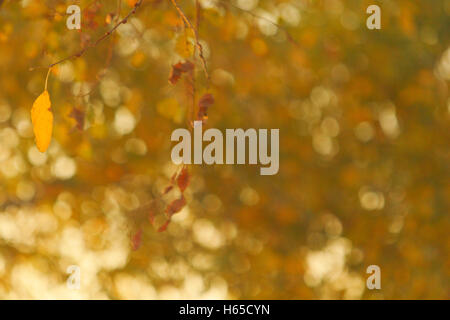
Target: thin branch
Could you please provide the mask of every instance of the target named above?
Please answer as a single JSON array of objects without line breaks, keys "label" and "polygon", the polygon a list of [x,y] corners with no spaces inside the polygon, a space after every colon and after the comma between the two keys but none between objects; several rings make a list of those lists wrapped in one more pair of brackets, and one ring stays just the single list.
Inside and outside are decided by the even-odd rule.
[{"label": "thin branch", "polygon": [[[113,42],[110,42],[109,49],[108,47],[108,52],[105,64],[102,70],[97,74],[96,79],[91,88],[87,93],[81,93],[82,87],[83,86],[80,86],[80,90],[78,95],[74,96],[77,98],[82,98],[91,94],[92,94],[100,82],[100,81],[106,74],[106,72],[109,67],[111,63],[113,50]],[[118,3],[115,16],[114,18],[114,22],[117,23],[119,19],[120,15],[122,0],[118,0]]]},{"label": "thin branch", "polygon": [[256,14],[249,10],[244,9],[228,1],[222,0],[215,0],[217,4],[218,3],[222,3],[224,5],[229,5],[234,8],[248,14],[257,19],[263,20],[270,23],[278,28],[283,31],[284,31],[287,38],[289,42],[299,47],[300,47],[300,44],[293,38],[289,32],[286,27],[283,26],[276,22],[272,21],[272,20],[262,16]]},{"label": "thin branch", "polygon": [[[191,72],[192,78],[192,93],[191,91],[192,97],[192,106],[191,115],[190,128],[192,131],[193,127],[193,124],[195,120],[196,100],[196,87],[195,66],[195,62],[194,64],[194,68]],[[200,9],[200,5],[198,0],[196,0],[195,3],[196,7],[195,14],[195,26],[196,30],[199,30],[199,21]],[[194,62],[196,58],[196,47],[194,47]]]},{"label": "thin branch", "polygon": [[[136,11],[141,5],[143,1],[144,0],[139,0],[134,6],[134,8],[121,20],[113,27],[94,42],[92,43],[88,43],[88,45],[77,52],[69,56],[51,64],[46,68],[50,68],[63,62],[81,57],[87,50],[93,47],[95,47],[101,42],[111,35],[121,24],[126,24],[128,20],[132,15],[136,13]],[[35,69],[37,68],[30,68],[30,71]]]},{"label": "thin branch", "polygon": [[113,42],[111,42],[109,48],[108,47],[108,52],[105,64],[101,71],[96,75],[96,79],[95,80],[92,84],[92,86],[89,91],[85,93],[81,93],[82,87],[81,85],[80,87],[79,94],[75,95],[76,98],[82,98],[86,96],[91,95],[98,86],[100,82],[101,79],[107,74],[107,70],[111,64],[112,56]]},{"label": "thin branch", "polygon": [[202,63],[202,66],[206,77],[209,84],[209,73],[208,73],[206,61],[203,54],[203,48],[199,41],[198,32],[197,30],[192,24],[178,5],[176,1],[177,0],[170,0],[176,9],[178,13],[187,26],[193,31],[195,38],[195,44],[199,51],[199,56]]}]

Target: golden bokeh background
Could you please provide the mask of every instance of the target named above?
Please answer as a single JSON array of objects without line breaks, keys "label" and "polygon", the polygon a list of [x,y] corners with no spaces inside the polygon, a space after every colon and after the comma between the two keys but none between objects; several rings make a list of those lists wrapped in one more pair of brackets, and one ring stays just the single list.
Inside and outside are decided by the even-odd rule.
[{"label": "golden bokeh background", "polygon": [[[449,215],[450,203],[450,0],[229,0],[177,1],[197,29],[210,79],[209,85],[203,71],[193,32],[182,21],[171,1],[147,0],[111,36],[82,54],[52,67],[48,85],[54,117],[53,139],[48,151],[40,154],[35,145],[29,109],[43,88],[48,65],[73,54],[101,36],[132,10],[136,0],[113,1],[5,0],[0,7],[0,299],[436,299],[449,299],[450,265]],[[192,99],[193,87],[196,100],[207,91],[215,96],[204,128],[280,128],[280,170],[275,176],[261,176],[257,165],[188,166],[190,183],[184,194],[187,204],[172,220],[165,232],[156,232],[165,220],[163,206],[179,196],[178,188],[162,195],[177,167],[170,161],[171,133],[176,128],[189,127],[193,111]],[[194,78],[183,75],[175,86],[167,82],[173,64],[187,60],[196,63]],[[82,7],[82,30],[67,30],[65,9],[72,3]],[[381,267],[381,290],[366,289],[366,269],[370,264]],[[366,8],[372,4],[381,6],[381,30],[368,30]],[[76,264],[81,270],[80,290],[67,288],[67,267]]]}]

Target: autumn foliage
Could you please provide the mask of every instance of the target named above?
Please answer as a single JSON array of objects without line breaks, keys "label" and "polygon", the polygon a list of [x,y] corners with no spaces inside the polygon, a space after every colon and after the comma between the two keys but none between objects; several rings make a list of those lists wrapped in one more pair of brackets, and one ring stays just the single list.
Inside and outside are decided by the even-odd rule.
[{"label": "autumn foliage", "polygon": [[[80,31],[66,29],[68,0],[24,1],[0,0],[0,298],[166,299],[171,298],[200,299],[445,299],[449,298],[450,243],[448,239],[450,200],[450,57],[450,1],[376,1],[382,9],[382,29],[369,31],[365,26],[367,1],[326,0],[192,1],[159,0],[77,1],[82,10]],[[275,176],[260,176],[258,167],[250,165],[176,165],[170,160],[171,134],[177,128],[191,129],[195,120],[203,121],[203,128],[280,129],[280,170]],[[78,264],[86,281],[77,293],[66,288],[66,267]],[[382,290],[368,290],[365,285],[367,265],[381,266]]]}]

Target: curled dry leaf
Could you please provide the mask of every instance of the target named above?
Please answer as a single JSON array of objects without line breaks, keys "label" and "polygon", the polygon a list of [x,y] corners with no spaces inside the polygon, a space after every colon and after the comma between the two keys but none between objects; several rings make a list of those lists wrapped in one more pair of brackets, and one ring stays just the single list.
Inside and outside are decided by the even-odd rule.
[{"label": "curled dry leaf", "polygon": [[177,213],[185,206],[186,202],[186,201],[183,195],[180,198],[173,201],[168,205],[165,211],[169,218],[173,215]]},{"label": "curled dry leaf", "polygon": [[170,185],[166,187],[163,192],[163,195],[165,195],[170,192],[173,188],[173,185]]},{"label": "curled dry leaf", "polygon": [[173,85],[177,83],[183,73],[188,72],[194,69],[194,64],[189,61],[187,61],[183,63],[180,62],[172,66],[171,72],[169,78],[169,82]]},{"label": "curled dry leaf", "polygon": [[199,110],[197,116],[197,120],[205,121],[208,117],[207,115],[208,109],[214,102],[215,101],[213,95],[210,93],[205,93],[200,99],[198,104],[199,106]]},{"label": "curled dry leaf", "polygon": [[34,102],[31,111],[31,118],[37,147],[40,152],[45,152],[50,144],[51,140],[53,125],[53,115],[51,109],[51,103],[48,91],[46,89]]},{"label": "curled dry leaf", "polygon": [[158,232],[162,232],[166,230],[171,220],[169,218],[158,230]]},{"label": "curled dry leaf", "polygon": [[190,180],[190,176],[188,171],[186,167],[183,167],[177,179],[177,184],[181,192],[185,192],[184,191],[187,187],[189,184]]},{"label": "curled dry leaf", "polygon": [[158,230],[158,232],[161,232],[165,231],[170,223],[171,219],[172,216],[180,211],[186,205],[186,201],[183,195],[182,194],[180,198],[173,201],[168,205],[165,211],[166,215],[168,216],[168,218],[165,222]]}]

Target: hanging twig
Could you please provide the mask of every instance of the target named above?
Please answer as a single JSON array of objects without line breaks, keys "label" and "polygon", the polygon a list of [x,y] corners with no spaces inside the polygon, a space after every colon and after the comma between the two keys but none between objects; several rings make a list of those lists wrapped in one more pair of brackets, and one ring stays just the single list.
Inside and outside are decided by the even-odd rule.
[{"label": "hanging twig", "polygon": [[49,68],[46,76],[44,91],[47,91],[47,87],[49,75],[51,71],[51,68]]},{"label": "hanging twig", "polygon": [[208,73],[206,61],[203,54],[203,48],[199,41],[198,32],[197,30],[192,24],[178,5],[176,1],[177,0],[170,0],[176,9],[178,13],[187,26],[193,31],[195,38],[195,46],[198,47],[200,60],[201,60],[203,69],[208,82],[209,84],[209,73]]},{"label": "hanging twig", "polygon": [[[81,98],[91,94],[96,88],[99,84],[101,79],[106,75],[106,72],[109,67],[111,63],[113,50],[113,42],[111,42],[108,49],[108,52],[105,64],[102,70],[102,71],[97,74],[95,82],[92,85],[91,89],[88,92],[81,94],[82,86],[80,86],[80,90],[79,94],[74,97]],[[118,3],[115,16],[113,21],[117,23],[118,19],[119,20],[121,8],[122,0],[118,0]]]},{"label": "hanging twig", "polygon": [[[88,45],[77,52],[69,56],[51,64],[48,66],[43,68],[50,68],[63,62],[81,57],[87,50],[93,47],[95,47],[100,43],[107,38],[122,24],[126,24],[128,20],[132,15],[136,13],[137,9],[142,5],[143,0],[138,0],[140,1],[137,1],[132,10],[121,20],[113,27],[94,42],[92,43],[88,43]],[[36,67],[34,68],[30,68],[30,71],[36,69]]]}]

